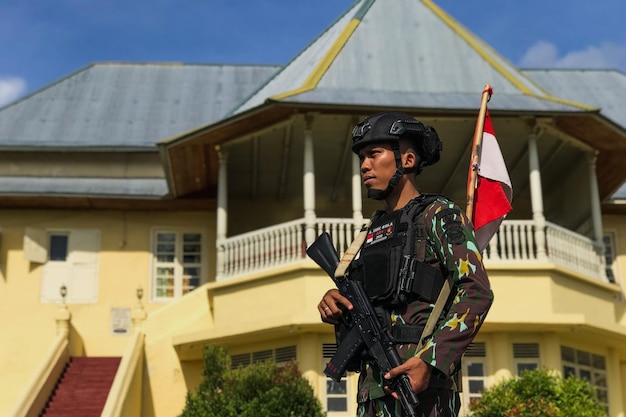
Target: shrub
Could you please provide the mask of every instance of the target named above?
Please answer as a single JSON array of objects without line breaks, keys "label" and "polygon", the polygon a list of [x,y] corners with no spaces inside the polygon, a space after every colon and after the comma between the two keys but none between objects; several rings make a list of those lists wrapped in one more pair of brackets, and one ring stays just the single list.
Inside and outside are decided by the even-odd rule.
[{"label": "shrub", "polygon": [[271,361],[256,363],[249,366],[231,370],[230,361],[225,348],[210,346],[204,350],[204,367],[202,373],[203,378],[195,394],[187,394],[186,404],[181,417],[321,417],[325,416],[320,403],[307,380],[302,377],[296,364],[291,362],[279,367]]},{"label": "shrub", "polygon": [[601,417],[606,416],[604,408],[597,400],[592,387],[587,381],[573,377],[563,378],[546,370],[532,370],[524,372],[520,377],[505,381],[486,390],[480,399],[470,404],[471,417]]}]

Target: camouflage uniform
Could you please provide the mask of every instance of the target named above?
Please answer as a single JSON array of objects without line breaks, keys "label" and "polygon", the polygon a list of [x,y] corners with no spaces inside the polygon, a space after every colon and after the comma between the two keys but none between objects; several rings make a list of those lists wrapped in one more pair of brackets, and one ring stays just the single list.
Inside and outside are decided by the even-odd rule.
[{"label": "camouflage uniform", "polygon": [[[436,267],[442,267],[450,273],[454,283],[452,290],[454,296],[448,309],[444,311],[431,337],[426,340],[422,349],[418,353],[416,344],[398,345],[398,351],[404,361],[413,356],[419,357],[434,368],[429,388],[418,395],[419,400],[418,415],[426,417],[439,417],[456,416],[460,408],[460,400],[457,387],[452,377],[458,372],[462,355],[473,339],[484,320],[493,300],[493,294],[476,244],[472,227],[468,219],[459,207],[444,197],[439,197],[423,211],[428,235],[425,261]],[[374,363],[365,362],[359,378],[358,407],[357,417],[399,417],[403,415],[399,402],[382,391],[382,373]],[[392,325],[425,325],[434,304],[414,299],[402,308],[388,310]],[[401,210],[407,210],[415,200],[413,200]]]}]

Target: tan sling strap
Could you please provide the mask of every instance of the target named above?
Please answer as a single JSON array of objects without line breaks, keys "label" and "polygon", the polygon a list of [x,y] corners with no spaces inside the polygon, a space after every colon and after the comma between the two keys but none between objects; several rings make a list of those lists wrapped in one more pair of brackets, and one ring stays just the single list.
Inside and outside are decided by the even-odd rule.
[{"label": "tan sling strap", "polygon": [[[451,291],[452,285],[452,277],[447,277],[444,283],[423,331],[417,350],[422,349],[424,337],[431,335],[444,308]],[[346,250],[341,258],[334,275],[337,278],[343,278],[349,266],[359,251],[365,240],[371,219],[367,224],[363,226],[360,232]],[[420,248],[418,253],[423,256],[423,249]]]},{"label": "tan sling strap", "polygon": [[350,245],[346,250],[340,260],[335,272],[334,276],[337,278],[343,278],[349,266],[359,251],[362,245],[365,240],[366,234],[371,222],[371,220],[366,224],[364,225],[359,233]]}]

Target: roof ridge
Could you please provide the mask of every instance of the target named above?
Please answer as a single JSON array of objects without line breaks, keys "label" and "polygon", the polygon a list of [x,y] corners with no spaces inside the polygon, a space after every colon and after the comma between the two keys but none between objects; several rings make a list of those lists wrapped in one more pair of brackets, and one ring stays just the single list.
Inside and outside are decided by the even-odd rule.
[{"label": "roof ridge", "polygon": [[318,63],[315,68],[299,88],[270,97],[273,100],[279,100],[308,91],[315,89],[319,82],[330,66],[339,54],[360,23],[363,17],[367,12],[375,0],[365,0],[365,2],[335,40],[322,59]]},{"label": "roof ridge", "polygon": [[[530,89],[526,86],[501,64],[494,59],[494,56],[507,63],[512,67],[517,68],[517,67],[469,29],[437,5],[431,0],[421,0],[426,6],[456,33],[495,69],[523,93],[527,94],[531,93]],[[530,78],[523,76],[523,74],[517,74],[522,76],[527,81],[533,84],[534,87],[548,94],[548,92]],[[491,53],[487,53],[485,49],[489,49]]]},{"label": "roof ridge", "polygon": [[[554,96],[548,91],[531,78],[526,76],[517,66],[512,63],[491,46],[459,22],[437,5],[431,0],[421,0],[423,4],[427,7],[455,32],[490,65],[513,85],[520,90],[521,93],[532,97],[553,101],[557,103],[568,105],[586,110],[597,110],[597,107],[560,98]],[[535,88],[544,93],[543,95],[534,92],[519,79],[521,78],[535,87]],[[507,63],[516,70],[514,73],[507,69],[499,62],[493,56]],[[488,49],[490,53],[485,52]]]},{"label": "roof ridge", "polygon": [[[375,0],[355,0],[354,4],[348,8],[315,37],[278,71],[255,90],[225,114],[225,117],[229,117],[235,114],[236,111],[275,79],[287,68],[313,45],[326,33],[354,8],[356,4],[360,3],[361,1],[365,1],[371,5]],[[294,95],[307,90],[295,89],[293,95]],[[290,92],[282,93],[283,94],[287,94]],[[288,97],[289,95],[284,96]]]}]

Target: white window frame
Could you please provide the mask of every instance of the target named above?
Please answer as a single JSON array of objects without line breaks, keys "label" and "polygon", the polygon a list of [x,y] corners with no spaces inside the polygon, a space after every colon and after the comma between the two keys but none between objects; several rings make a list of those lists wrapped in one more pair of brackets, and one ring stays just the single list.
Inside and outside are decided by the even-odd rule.
[{"label": "white window frame", "polygon": [[[460,415],[469,415],[469,406],[471,401],[482,397],[482,392],[470,392],[471,382],[478,381],[482,382],[483,390],[487,389],[489,385],[489,366],[487,358],[487,344],[484,342],[473,342],[466,351],[462,359],[462,369],[461,374],[462,378],[461,407],[461,411]],[[474,364],[478,364],[482,365],[482,375],[472,375],[469,371],[469,367]]]},{"label": "white window frame", "polygon": [[[181,262],[183,245],[182,238],[184,234],[199,234],[201,247],[200,252],[200,263],[197,265],[200,269],[200,273],[199,282],[197,288],[208,281],[207,238],[205,231],[192,228],[155,227],[151,231],[151,251],[149,293],[149,302],[170,302],[183,296],[183,287],[184,281],[183,272],[185,265]],[[157,270],[159,263],[157,257],[157,244],[158,242],[157,235],[168,233],[175,234],[176,238],[175,259],[177,259],[172,266],[174,269],[174,288],[172,297],[157,295]]]},{"label": "white window frame", "polygon": [[541,369],[540,351],[540,347],[539,343],[533,342],[516,342],[512,344],[512,351],[514,366],[515,376],[520,376],[520,365],[530,365],[532,369]]},{"label": "white window frame", "polygon": [[[322,373],[320,379],[320,385],[321,401],[323,409],[329,417],[338,416],[347,416],[351,409],[350,400],[356,397],[352,391],[352,385],[350,382],[350,378],[352,377],[352,373],[348,373],[344,375],[340,382],[336,382]],[[336,352],[336,343],[324,343],[322,346],[322,358],[321,369],[324,370],[328,362]],[[329,411],[328,408],[328,401],[331,399],[341,399],[345,400],[346,407],[345,410]],[[329,387],[333,386],[338,385],[344,386],[344,393],[335,393],[329,392]]]},{"label": "white window frame", "polygon": [[[609,400],[608,371],[607,357],[605,355],[576,348],[572,346],[565,346],[561,345],[561,364],[563,377],[567,377],[565,370],[566,366],[575,370],[575,376],[582,379],[588,380],[594,390],[599,401],[605,408],[608,415]],[[563,353],[565,348],[574,352],[574,357],[572,361],[565,359]],[[601,358],[604,363],[604,369],[594,366],[594,357]],[[590,359],[589,364],[582,363],[581,355],[589,355]],[[597,394],[601,391],[605,393],[605,400],[601,399]],[[582,376],[581,372],[589,373],[589,379]]]}]

